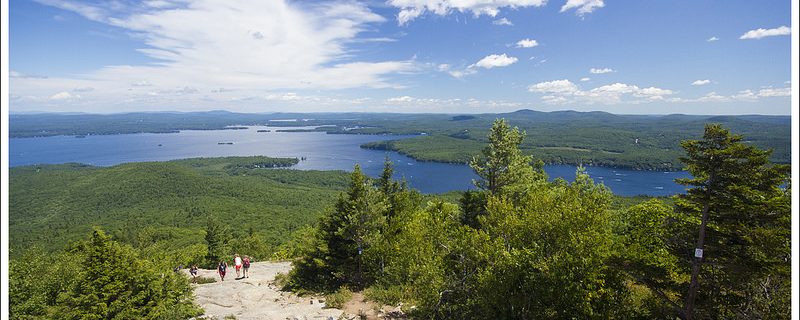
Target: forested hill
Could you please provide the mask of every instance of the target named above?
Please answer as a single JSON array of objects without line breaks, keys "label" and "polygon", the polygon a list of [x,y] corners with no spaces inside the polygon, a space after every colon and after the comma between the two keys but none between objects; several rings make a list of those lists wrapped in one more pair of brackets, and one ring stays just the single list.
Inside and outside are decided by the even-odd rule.
[{"label": "forested hill", "polygon": [[192,159],[163,162],[130,163],[106,168],[74,164],[18,167],[10,168],[9,220],[11,256],[15,256],[22,249],[33,245],[52,251],[60,250],[72,241],[84,238],[93,226],[100,226],[125,243],[162,242],[171,249],[204,242],[204,232],[210,216],[231,227],[227,239],[254,237],[253,244],[261,244],[262,248],[254,248],[262,258],[288,239],[292,232],[312,223],[336,197],[347,184],[347,175],[340,171],[311,171],[263,169],[267,167],[292,165],[297,159],[280,159],[261,157],[228,157],[230,158]]}]

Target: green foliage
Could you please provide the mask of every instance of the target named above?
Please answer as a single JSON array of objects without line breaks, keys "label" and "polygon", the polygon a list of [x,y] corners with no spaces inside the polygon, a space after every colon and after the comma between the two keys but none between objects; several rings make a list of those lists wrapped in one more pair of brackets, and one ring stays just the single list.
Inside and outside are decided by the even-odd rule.
[{"label": "green foliage", "polygon": [[479,228],[480,224],[477,217],[486,215],[486,208],[488,193],[481,191],[471,191],[465,191],[459,201],[460,208],[463,213],[461,220],[462,224],[475,228]]},{"label": "green foliage", "polygon": [[[698,230],[697,223],[701,219],[709,221],[705,228],[704,256],[700,261],[700,284],[694,313],[700,316],[714,315],[728,317],[743,315],[747,317],[761,317],[772,310],[759,310],[752,306],[754,299],[762,294],[752,291],[760,282],[763,291],[770,292],[769,282],[788,282],[790,259],[790,197],[786,190],[781,190],[780,185],[788,180],[789,167],[785,165],[771,165],[769,161],[770,151],[764,151],[743,142],[742,136],[730,134],[728,130],[717,124],[706,125],[703,140],[689,140],[681,143],[688,155],[682,158],[693,178],[676,180],[691,187],[686,194],[675,197],[677,210],[693,221],[691,229]],[[692,248],[692,238],[687,239],[685,247]],[[785,293],[779,286],[775,295]],[[788,310],[776,313],[787,315]]]},{"label": "green foliage", "polygon": [[[714,186],[707,181],[709,165],[689,161],[694,178],[683,182],[703,187],[675,199],[625,198],[615,197],[602,185],[596,185],[580,167],[574,183],[558,180],[548,183],[539,169],[531,165],[531,159],[520,152],[523,135],[500,120],[493,129],[482,161],[475,161],[474,166],[483,179],[479,184],[484,190],[463,193],[459,206],[438,200],[429,201],[424,209],[418,204],[423,198],[411,196],[413,191],[389,188],[390,166],[376,187],[364,187],[363,177],[353,176],[348,199],[343,197],[334,213],[348,212],[342,204],[359,198],[361,209],[375,210],[370,217],[386,217],[381,227],[364,227],[333,213],[321,225],[301,265],[316,265],[316,272],[291,275],[295,288],[310,288],[324,275],[335,275],[330,261],[351,265],[361,262],[373,274],[366,291],[367,297],[389,304],[404,303],[418,306],[410,315],[420,318],[496,318],[519,319],[554,318],[674,318],[681,315],[682,295],[689,281],[687,257],[703,200],[708,201],[716,219],[711,225],[713,239],[708,255],[716,264],[704,266],[704,290],[702,317],[733,316],[783,318],[788,317],[788,191],[777,188],[785,176],[785,166],[768,165],[768,153],[746,146],[689,150],[689,157],[729,157],[714,165],[715,175],[724,176],[727,182]],[[335,252],[349,246],[344,241],[332,242],[329,235],[358,225],[372,243],[360,262]],[[712,185],[717,195],[725,195],[726,203],[713,203],[705,190]],[[384,212],[386,200],[404,199],[403,205]],[[367,196],[377,190],[381,196]],[[724,138],[728,132],[717,132]]]},{"label": "green foliage", "polygon": [[206,260],[204,264],[207,268],[213,269],[220,261],[228,257],[230,250],[228,246],[228,241],[230,233],[228,226],[221,223],[213,216],[209,216],[207,220],[205,231],[205,239],[207,247],[207,253]]},{"label": "green foliage", "polygon": [[[12,258],[22,254],[27,248],[35,245],[52,252],[63,249],[71,242],[77,241],[94,226],[102,227],[122,242],[141,248],[148,246],[155,251],[169,252],[171,256],[186,257],[181,261],[173,261],[174,265],[196,263],[201,264],[206,252],[195,245],[205,246],[205,230],[210,215],[231,229],[223,236],[244,250],[250,247],[258,252],[239,252],[263,259],[269,258],[273,250],[288,239],[290,234],[303,226],[312,224],[347,185],[347,174],[339,171],[308,171],[254,168],[230,172],[224,167],[266,161],[261,157],[193,159],[164,162],[133,163],[104,168],[78,165],[56,165],[17,167],[10,169],[9,229],[12,234],[24,234],[28,236],[10,238],[10,253]],[[250,228],[257,237],[248,242]],[[222,256],[229,256],[234,252],[218,252]]]},{"label": "green foliage", "polygon": [[193,283],[198,284],[203,284],[214,283],[217,281],[215,277],[207,277],[199,276],[195,278]]},{"label": "green foliage", "polygon": [[[24,256],[12,263],[11,276],[12,281],[11,300],[12,318],[93,319],[159,319],[163,318],[184,319],[199,315],[202,311],[192,303],[192,291],[187,278],[179,274],[161,269],[146,259],[141,258],[133,247],[118,244],[98,228],[91,235],[87,241],[79,243],[70,251],[54,256],[49,264],[41,263],[41,253],[31,256]],[[27,267],[36,266],[37,274],[32,274],[22,268],[27,263]],[[46,272],[44,278],[37,272]]]},{"label": "green foliage", "polygon": [[366,261],[372,246],[380,235],[379,231],[385,222],[383,214],[386,210],[387,204],[366,176],[361,172],[360,167],[356,165],[352,174],[350,186],[345,195],[341,195],[335,205],[333,211],[323,217],[319,225],[319,243],[306,259],[298,261],[296,274],[300,277],[310,276],[317,279],[302,279],[307,283],[314,283],[321,288],[336,288],[345,284],[361,287],[370,281],[371,267]]},{"label": "green foliage", "polygon": [[[780,163],[790,163],[790,128],[788,118],[761,116],[718,117],[677,115],[661,116],[629,116],[615,115],[599,112],[552,112],[548,113],[523,110],[506,115],[490,114],[477,115],[468,121],[452,121],[444,116],[439,118],[431,116],[419,119],[389,120],[380,120],[369,119],[370,128],[355,130],[346,133],[392,133],[396,134],[424,132],[428,135],[407,139],[366,144],[361,147],[396,151],[421,161],[468,163],[472,157],[479,155],[486,142],[487,129],[497,117],[512,119],[509,123],[525,131],[533,139],[520,145],[524,153],[549,164],[567,164],[618,167],[645,170],[682,170],[682,165],[679,159],[682,153],[679,141],[698,138],[706,122],[711,121],[723,123],[748,136],[748,142],[763,148],[770,148],[775,150],[771,160]],[[328,127],[326,131],[335,130]]]},{"label": "green foliage", "polygon": [[[12,318],[19,318],[102,318],[187,318],[198,311],[186,300],[192,295],[186,278],[170,271],[177,264],[206,263],[232,255],[233,251],[261,258],[298,258],[290,274],[276,277],[276,285],[301,292],[328,292],[328,307],[349,301],[350,289],[365,289],[366,297],[390,304],[416,305],[410,316],[418,318],[505,318],[509,319],[590,318],[674,318],[678,316],[690,276],[690,257],[704,208],[710,215],[696,314],[704,318],[788,318],[791,289],[788,166],[770,164],[770,154],[717,126],[708,126],[703,140],[684,141],[686,163],[694,178],[679,181],[694,188],[674,199],[616,198],[604,186],[595,184],[580,167],[573,184],[559,179],[548,183],[540,166],[521,150],[532,143],[523,141],[524,134],[504,121],[496,121],[486,140],[476,135],[486,130],[452,132],[449,139],[488,141],[482,157],[473,162],[483,190],[441,196],[425,196],[392,179],[392,164],[387,163],[381,176],[373,182],[356,167],[352,174],[264,169],[266,159],[248,158],[191,159],[161,163],[128,164],[107,168],[71,165],[12,168],[11,173],[10,231],[27,237],[12,237],[9,291]],[[117,242],[97,230],[87,242],[74,235],[94,224],[108,228]],[[484,114],[458,120],[465,125],[487,124]],[[664,141],[642,138],[640,144],[665,148]],[[53,253],[74,241],[69,252]],[[612,122],[620,119],[597,114]],[[423,121],[411,116],[403,121]]]},{"label": "green foliage", "polygon": [[674,255],[676,236],[682,234],[687,222],[683,216],[675,214],[673,208],[666,205],[660,199],[652,199],[619,211],[613,222],[615,238],[616,253],[612,261],[612,265],[627,274],[634,281],[629,285],[634,287],[633,293],[636,299],[631,303],[637,306],[637,314],[644,318],[664,318],[676,314],[681,307],[680,298],[688,280],[679,257]]},{"label": "green foliage", "polygon": [[52,254],[35,247],[26,251],[23,255],[9,262],[9,313],[12,319],[54,319],[59,317],[56,308],[58,295],[68,290],[76,277],[81,267],[81,261],[79,256],[66,253]]},{"label": "green foliage", "polygon": [[325,308],[341,308],[352,298],[353,292],[349,290],[345,285],[333,293],[325,295]]},{"label": "green foliage", "polygon": [[483,158],[473,158],[470,164],[475,173],[483,179],[475,182],[477,188],[500,195],[507,188],[512,188],[520,184],[530,183],[536,180],[547,180],[542,169],[536,170],[531,167],[532,157],[523,155],[519,148],[525,136],[525,132],[520,132],[518,128],[511,129],[504,119],[498,119],[494,123],[488,137],[489,144],[482,152]]},{"label": "green foliage", "polygon": [[372,142],[364,144],[360,147],[370,149],[396,151],[420,161],[430,161],[452,163],[468,163],[484,144],[478,141],[456,138],[440,135],[432,135],[430,136],[424,136],[407,139],[383,141]]},{"label": "green foliage", "polygon": [[624,317],[622,304],[627,294],[620,275],[607,264],[613,252],[609,207],[611,193],[603,186],[594,184],[585,173],[579,170],[572,185],[533,185],[525,190],[518,201],[512,202],[504,197],[491,196],[487,205],[488,215],[480,217],[482,228],[492,240],[490,251],[493,255],[486,266],[478,272],[477,298],[473,299],[475,306],[468,315],[479,317],[522,318],[563,318],[567,317],[590,318]]}]

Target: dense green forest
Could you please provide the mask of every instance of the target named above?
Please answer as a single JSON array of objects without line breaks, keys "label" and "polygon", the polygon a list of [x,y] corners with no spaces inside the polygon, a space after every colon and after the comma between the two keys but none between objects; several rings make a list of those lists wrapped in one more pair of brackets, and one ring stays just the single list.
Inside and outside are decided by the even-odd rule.
[{"label": "dense green forest", "polygon": [[[526,131],[528,139],[519,146],[525,153],[550,164],[577,164],[617,167],[645,170],[680,170],[684,168],[679,158],[683,153],[678,142],[688,139],[697,139],[706,122],[720,123],[748,137],[746,143],[774,151],[770,160],[779,163],[790,163],[790,123],[788,117],[750,116],[691,116],[679,115],[657,116],[628,116],[597,112],[584,113],[567,111],[546,113],[527,110],[521,110],[510,114],[494,115],[478,115],[445,119],[431,119],[410,124],[387,121],[369,128],[348,131],[395,134],[425,132],[425,136],[407,139],[368,143],[361,147],[397,151],[419,160],[428,161],[468,163],[472,157],[480,154],[480,150],[487,142],[487,130],[496,115],[509,119],[509,123]],[[319,130],[337,132],[335,128],[326,127]]]},{"label": "dense green forest", "polygon": [[[251,254],[260,259],[268,258],[278,245],[286,242],[290,234],[314,221],[346,185],[346,173],[338,171],[306,171],[263,168],[295,164],[297,159],[280,159],[261,157],[226,157],[228,158],[191,159],[162,162],[133,163],[104,168],[75,164],[18,167],[10,169],[9,220],[11,257],[18,256],[24,249],[34,245],[50,251],[62,250],[69,243],[83,238],[95,226],[99,226],[116,238],[130,244],[168,239],[162,243],[172,249],[203,243],[204,232],[209,216],[231,227],[228,238],[235,239],[251,236],[263,243],[263,248]],[[203,252],[195,252],[195,256],[203,256]]]},{"label": "dense green forest", "polygon": [[579,167],[573,184],[560,179],[548,183],[541,161],[534,161],[519,148],[526,134],[500,120],[493,125],[480,156],[469,163],[481,178],[477,183],[479,190],[464,192],[457,204],[440,201],[422,201],[418,193],[390,180],[392,164],[388,162],[380,179],[370,180],[356,167],[351,176],[349,189],[317,223],[314,240],[307,242],[290,275],[284,279],[284,287],[298,292],[319,291],[339,296],[351,290],[361,291],[369,298],[387,304],[404,303],[413,318],[456,319],[622,318],[627,319],[759,318],[786,319],[790,317],[791,276],[790,265],[790,190],[779,187],[788,181],[789,166],[769,164],[769,151],[759,150],[717,124],[705,126],[703,139],[682,141],[685,156],[681,158],[694,178],[679,180],[692,189],[669,202],[653,199],[638,203],[614,200],[610,191],[601,184],[596,184]]},{"label": "dense green forest", "polygon": [[298,114],[286,113],[264,114],[245,114],[220,111],[191,113],[142,113],[99,115],[77,114],[72,115],[54,114],[14,115],[10,116],[10,137],[22,137],[63,135],[110,134],[145,132],[171,132],[188,129],[221,129],[244,125],[263,125],[289,127],[302,126],[322,126],[315,129],[303,129],[299,131],[322,131],[334,134],[416,134],[424,136],[403,140],[365,144],[365,148],[387,149],[401,152],[419,160],[466,163],[487,143],[486,137],[488,130],[495,118],[507,118],[509,123],[527,132],[527,138],[520,147],[526,153],[547,163],[596,165],[648,170],[679,170],[683,168],[679,158],[683,153],[678,142],[688,139],[698,139],[706,122],[719,123],[747,137],[746,143],[765,149],[772,149],[771,160],[777,163],[788,163],[790,159],[790,117],[749,115],[742,116],[652,115],[618,115],[602,112],[576,112],[572,111],[544,112],[521,110],[513,113],[465,115],[425,114],[327,113]]},{"label": "dense green forest", "polygon": [[[297,257],[293,272],[282,279],[284,287],[300,293],[362,291],[367,298],[386,304],[403,303],[411,318],[645,318],[788,318],[790,291],[790,204],[787,166],[771,164],[770,154],[718,125],[706,125],[699,139],[680,142],[681,160],[694,178],[679,181],[692,188],[687,194],[665,199],[615,197],[604,185],[594,183],[579,167],[574,182],[547,179],[540,160],[525,153],[526,133],[500,119],[488,130],[478,155],[468,162],[481,179],[477,183],[478,190],[426,196],[392,179],[391,161],[378,178],[365,177],[357,165],[353,172],[274,169],[294,164],[298,160],[260,157],[235,157],[124,164],[106,168],[74,164],[17,167],[10,170],[9,210],[11,311],[13,318],[189,318],[202,312],[190,302],[191,290],[186,278],[164,270],[192,263],[209,266],[220,257],[243,251],[259,260]],[[41,272],[55,276],[46,278],[28,270],[44,261]],[[701,258],[691,258],[697,246],[706,250]],[[704,244],[696,244],[700,229],[705,230]],[[472,121],[477,118],[460,117],[457,121]]]}]

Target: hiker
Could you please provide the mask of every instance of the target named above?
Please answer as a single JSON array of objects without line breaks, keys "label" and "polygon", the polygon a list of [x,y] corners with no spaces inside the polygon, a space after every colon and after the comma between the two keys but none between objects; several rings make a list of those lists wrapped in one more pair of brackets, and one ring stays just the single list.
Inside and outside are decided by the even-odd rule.
[{"label": "hiker", "polygon": [[192,277],[192,283],[195,283],[196,281],[197,276],[198,272],[198,268],[197,266],[193,264],[190,268],[190,270],[189,271]]},{"label": "hiker", "polygon": [[244,256],[243,263],[243,277],[248,278],[249,278],[248,272],[249,270],[251,261],[249,256]]},{"label": "hiker", "polygon": [[240,271],[242,267],[242,258],[237,254],[235,254],[234,257],[234,261],[236,274],[236,278],[239,279],[240,277]]},{"label": "hiker", "polygon": [[226,275],[227,263],[223,260],[221,260],[218,265],[218,272],[221,278],[221,281],[224,281],[225,273]]}]

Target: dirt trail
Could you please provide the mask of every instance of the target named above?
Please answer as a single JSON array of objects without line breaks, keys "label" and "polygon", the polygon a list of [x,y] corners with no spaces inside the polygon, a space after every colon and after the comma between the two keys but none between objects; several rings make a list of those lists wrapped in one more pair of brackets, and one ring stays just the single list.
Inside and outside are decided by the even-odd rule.
[{"label": "dirt trail", "polygon": [[344,311],[337,309],[323,309],[324,303],[319,302],[320,297],[299,297],[291,293],[278,290],[272,283],[277,273],[288,273],[292,267],[290,262],[256,262],[251,265],[249,278],[236,280],[236,274],[234,268],[230,266],[224,281],[220,281],[216,270],[199,269],[198,276],[214,278],[218,282],[195,285],[195,300],[205,311],[205,317],[220,319],[232,314],[237,319],[337,319]]}]

